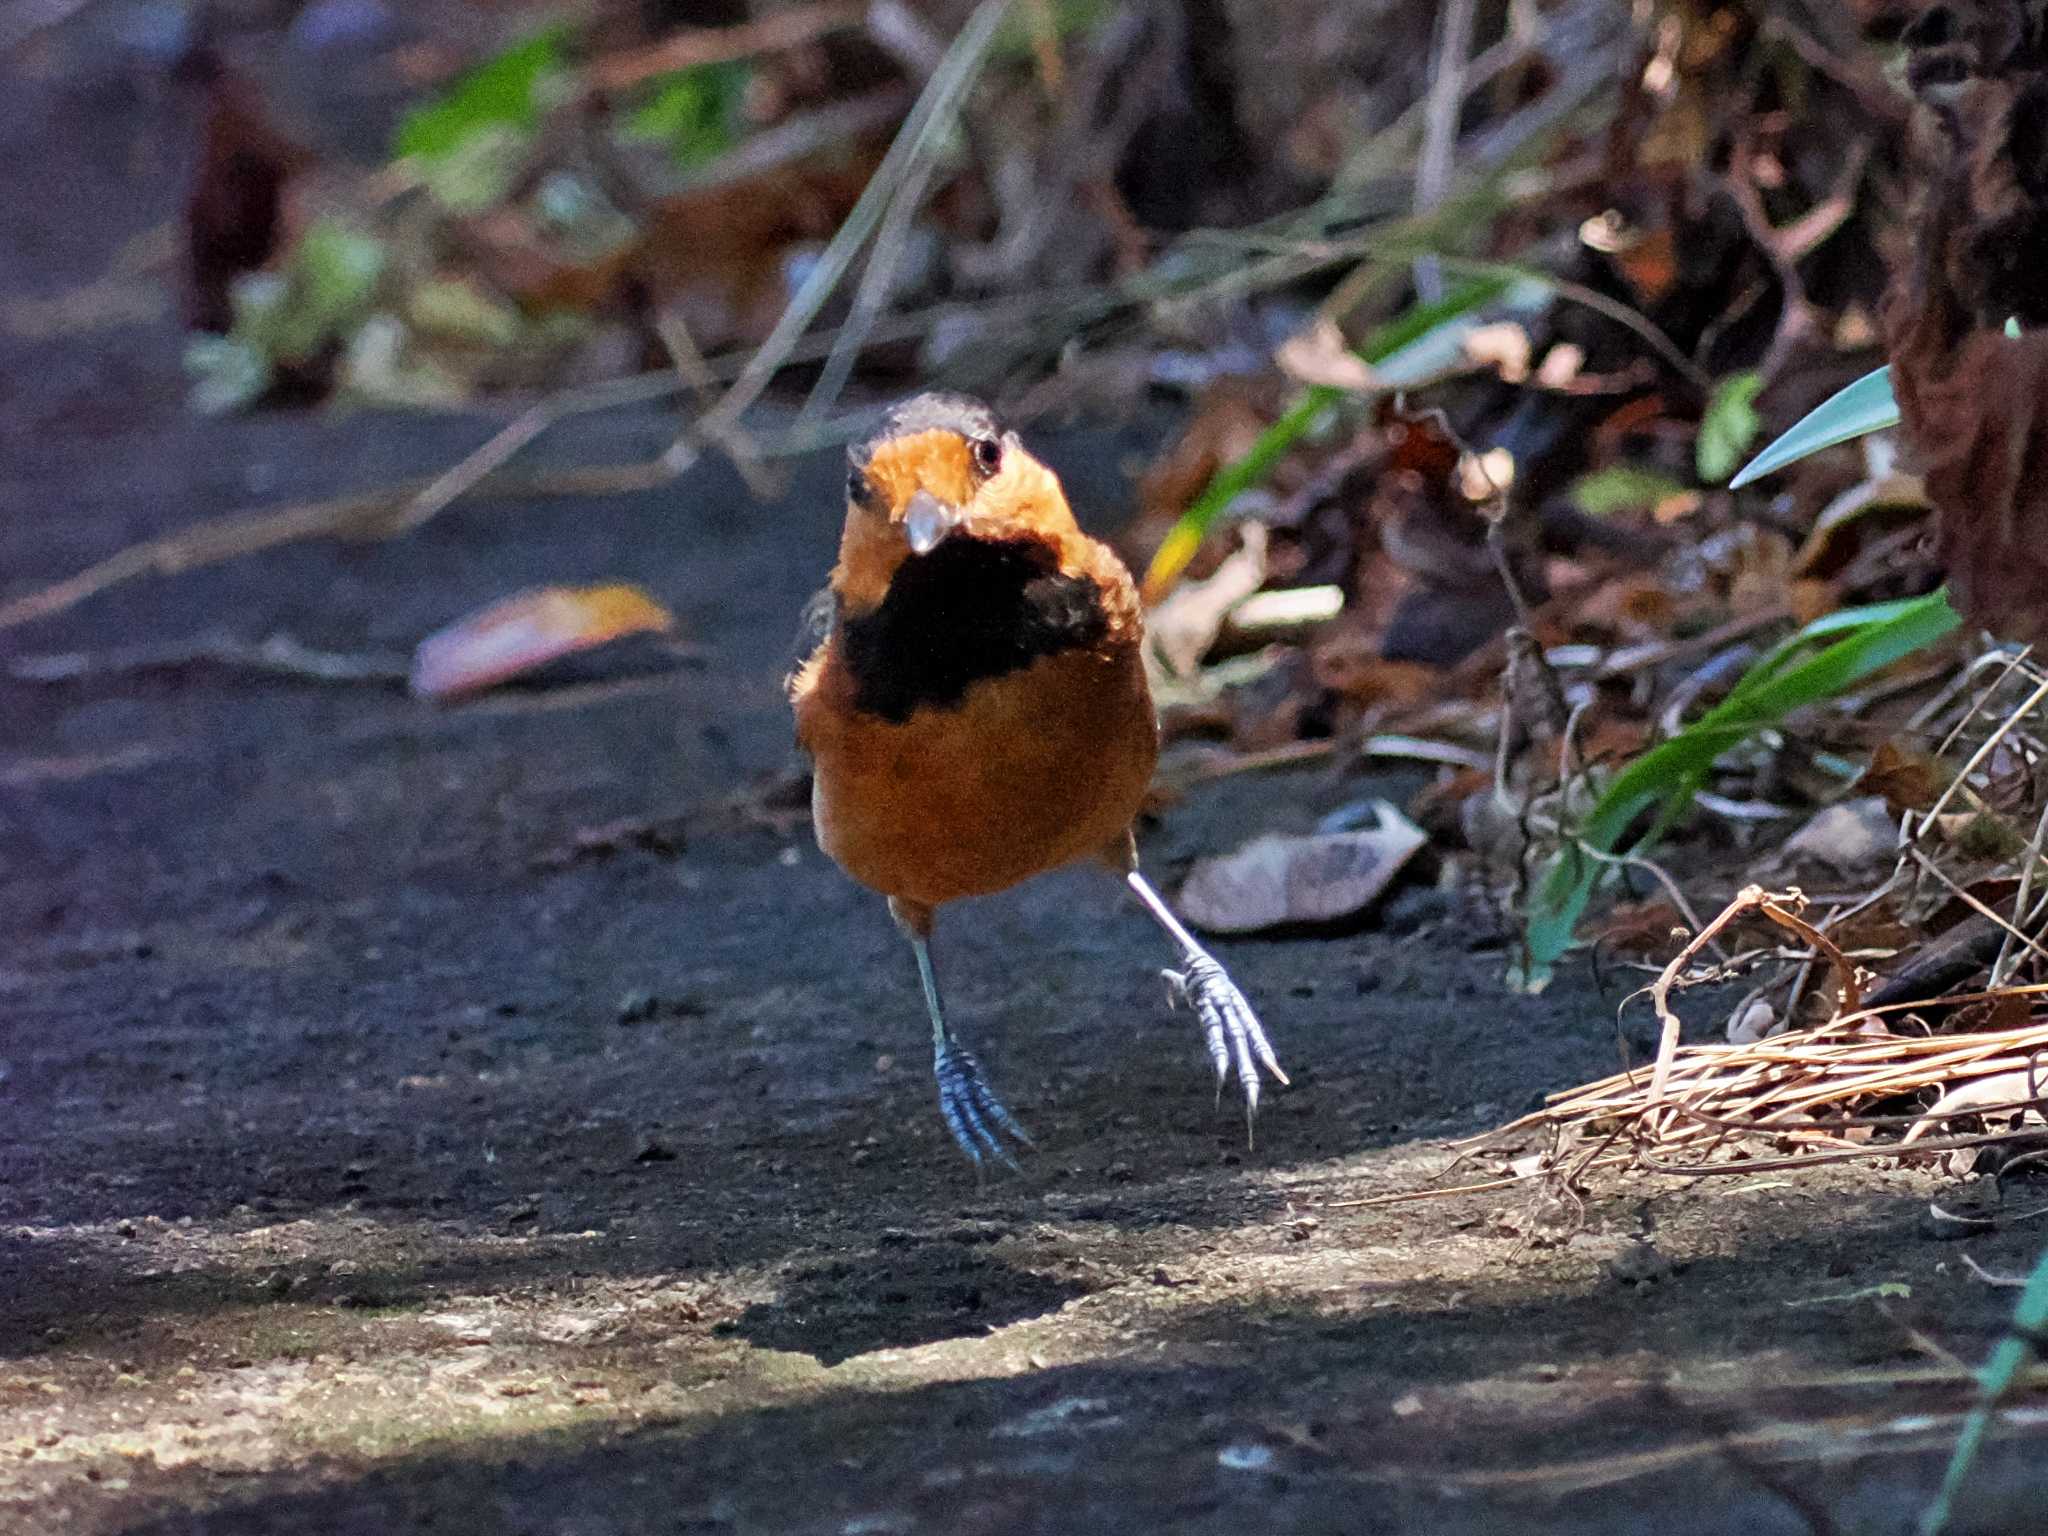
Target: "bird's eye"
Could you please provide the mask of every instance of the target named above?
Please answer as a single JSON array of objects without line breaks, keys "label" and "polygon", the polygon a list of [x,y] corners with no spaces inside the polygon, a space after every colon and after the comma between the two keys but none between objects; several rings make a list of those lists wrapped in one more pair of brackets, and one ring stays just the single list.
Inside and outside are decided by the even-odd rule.
[{"label": "bird's eye", "polygon": [[978,438],[971,441],[971,451],[976,468],[985,476],[993,475],[1000,466],[1003,452],[1001,442],[993,438]]},{"label": "bird's eye", "polygon": [[872,485],[862,469],[857,467],[849,467],[846,485],[846,492],[849,503],[856,506],[867,506],[872,496]]}]

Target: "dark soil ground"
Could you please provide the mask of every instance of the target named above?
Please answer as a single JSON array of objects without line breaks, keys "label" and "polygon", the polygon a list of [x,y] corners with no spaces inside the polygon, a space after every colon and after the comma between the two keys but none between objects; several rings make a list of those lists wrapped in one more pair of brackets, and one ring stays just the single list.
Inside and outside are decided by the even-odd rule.
[{"label": "dark soil ground", "polygon": [[[958,1021],[1040,1143],[1022,1173],[977,1186],[936,1116],[913,969],[878,900],[845,882],[795,825],[713,814],[691,822],[681,848],[549,864],[581,828],[715,803],[791,762],[779,683],[797,610],[830,561],[839,470],[816,461],[770,506],[713,466],[662,492],[579,504],[473,501],[398,543],[304,546],[125,587],[53,621],[0,633],[0,661],[224,634],[400,654],[437,623],[535,582],[636,579],[674,606],[699,652],[679,671],[594,664],[567,683],[435,710],[390,687],[267,680],[205,664],[51,685],[0,677],[0,1521],[6,1532],[891,1533],[1147,1531],[1903,1533],[1940,1466],[1962,1398],[1926,1346],[1979,1359],[2011,1307],[1962,1265],[2022,1269],[2044,1230],[2020,1221],[1959,1246],[1922,1235],[1936,1172],[1876,1167],[1607,1189],[1570,1242],[1531,1247],[1522,1198],[1345,1208],[1441,1169],[1442,1145],[1614,1064],[1614,1004],[1580,967],[1539,1001],[1512,997],[1456,927],[1228,946],[1290,1069],[1249,1153],[1233,1111],[1217,1111],[1194,1029],[1164,1006],[1158,937],[1108,880],[1076,871],[948,915],[941,950]],[[279,416],[209,425],[183,414],[162,268],[117,271],[115,253],[175,213],[183,110],[115,70],[6,82],[0,421],[0,596],[17,594],[150,533],[243,505],[354,490],[444,465],[489,432],[486,420]],[[1144,847],[1155,871],[1387,787],[1316,773],[1225,782],[1177,806]],[[2038,1408],[1993,1445],[1969,1530],[2043,1531]],[[1113,519],[1140,436],[1093,432],[1047,442],[1082,507]],[[578,425],[552,460],[624,463],[665,443],[649,414]]]}]

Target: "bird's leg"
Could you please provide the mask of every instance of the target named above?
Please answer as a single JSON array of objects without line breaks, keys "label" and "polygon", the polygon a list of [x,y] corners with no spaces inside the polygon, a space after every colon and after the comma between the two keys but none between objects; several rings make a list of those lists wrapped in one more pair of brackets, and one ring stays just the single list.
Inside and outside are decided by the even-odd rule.
[{"label": "bird's leg", "polygon": [[946,1024],[929,946],[931,912],[891,899],[891,912],[912,943],[931,1022],[934,1054],[934,1072],[942,1115],[955,1141],[980,1169],[986,1153],[1014,1171],[1020,1170],[998,1133],[1009,1135],[1026,1146],[1032,1145],[1030,1137],[991,1089],[978,1061],[955,1037]]},{"label": "bird's leg", "polygon": [[1218,1097],[1234,1066],[1244,1096],[1248,1135],[1258,1107],[1261,1065],[1283,1084],[1288,1082],[1254,1010],[1218,961],[1197,941],[1136,867],[1123,869],[1125,881],[1182,952],[1181,970],[1162,971],[1175,999],[1189,1002],[1202,1026],[1205,1043],[1216,1072]]}]

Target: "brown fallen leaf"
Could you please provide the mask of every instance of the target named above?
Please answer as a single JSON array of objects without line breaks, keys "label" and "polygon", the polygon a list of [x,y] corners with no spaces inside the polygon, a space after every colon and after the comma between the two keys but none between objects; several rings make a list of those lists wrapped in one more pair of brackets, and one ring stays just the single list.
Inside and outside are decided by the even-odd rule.
[{"label": "brown fallen leaf", "polygon": [[1923,811],[1931,809],[1946,781],[1935,758],[1887,739],[1879,743],[1868,766],[1851,787],[1858,794],[1880,796],[1894,817],[1906,810]]},{"label": "brown fallen leaf", "polygon": [[[1929,10],[1906,34],[1909,82],[1939,129],[1942,148],[1913,221],[1910,255],[1894,272],[1882,315],[1903,427],[1938,515],[1938,552],[1948,569],[1953,600],[1965,619],[2009,639],[2032,642],[2048,636],[2048,614],[2039,597],[2048,583],[2048,561],[2041,552],[2048,525],[2048,339],[2038,256],[2048,238],[2048,193],[2041,176],[2044,123],[2048,123],[2048,65],[2027,8],[2013,0],[1982,0]],[[2020,322],[2021,335],[2005,335],[2008,318]]]},{"label": "brown fallen leaf", "polygon": [[750,177],[691,190],[662,200],[648,212],[648,233],[639,245],[631,271],[655,311],[674,313],[684,321],[698,346],[708,352],[761,343],[781,316],[791,295],[793,264],[806,250],[822,245],[842,223],[880,163],[884,143],[872,133],[831,153],[776,167]]},{"label": "brown fallen leaf", "polygon": [[1194,925],[1213,933],[1250,932],[1284,925],[1331,922],[1356,916],[1382,893],[1411,856],[1426,843],[1428,837],[1387,802],[1373,803],[1378,825],[1366,830],[1305,836],[1266,835],[1228,854],[1198,862],[1180,889],[1181,910]]},{"label": "brown fallen leaf", "polygon": [[1668,899],[1655,899],[1618,905],[1590,933],[1598,953],[1625,959],[1662,962],[1684,941],[1687,929],[1683,916]]},{"label": "brown fallen leaf", "polygon": [[433,633],[421,642],[415,654],[408,683],[416,697],[445,700],[484,690],[555,660],[635,634],[672,632],[676,622],[668,610],[635,585],[618,584],[584,588],[549,587],[520,593],[491,604]]}]

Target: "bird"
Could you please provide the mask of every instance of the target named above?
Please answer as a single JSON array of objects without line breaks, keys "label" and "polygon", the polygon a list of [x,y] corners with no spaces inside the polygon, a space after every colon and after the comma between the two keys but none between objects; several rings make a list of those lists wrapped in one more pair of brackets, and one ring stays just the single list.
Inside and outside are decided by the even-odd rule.
[{"label": "bird", "polygon": [[1251,1003],[1140,871],[1133,829],[1159,754],[1158,726],[1143,660],[1143,618],[1137,587],[1116,553],[1080,528],[1059,480],[983,402],[955,393],[922,393],[889,409],[873,436],[848,448],[844,528],[828,586],[813,599],[787,687],[798,745],[811,763],[813,824],[819,847],[855,881],[880,894],[912,948],[930,1022],[938,1103],[948,1132],[979,1171],[989,1158],[1017,1170],[1011,1146],[1034,1144],[947,1020],[931,953],[936,912],[949,903],[1006,889],[1052,869],[1091,860],[1121,879],[1178,952],[1178,968],[1162,969],[1170,1002],[1191,1005],[1221,1094],[1233,1072],[1243,1093],[1248,1136],[1259,1105],[1261,1068],[1284,1085],[1288,1080]]}]

